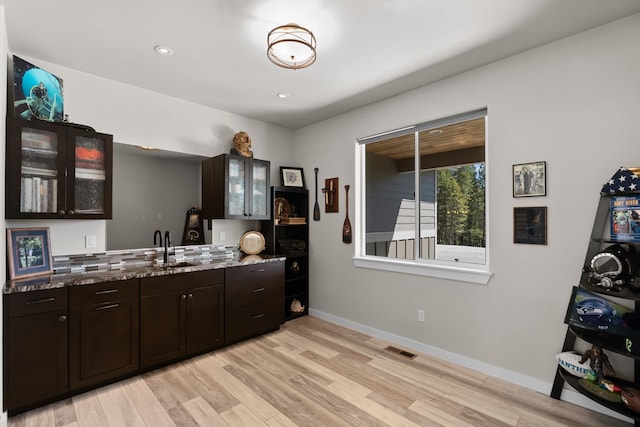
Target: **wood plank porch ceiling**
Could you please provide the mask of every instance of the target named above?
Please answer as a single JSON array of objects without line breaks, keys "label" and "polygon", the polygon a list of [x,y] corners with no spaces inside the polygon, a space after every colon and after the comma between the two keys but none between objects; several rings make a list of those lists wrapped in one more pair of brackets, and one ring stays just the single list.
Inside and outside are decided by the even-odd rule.
[{"label": "wood plank porch ceiling", "polygon": [[[421,156],[432,154],[461,150],[471,148],[484,146],[485,142],[485,117],[475,119],[419,132],[420,144],[420,152]],[[414,157],[414,133],[395,137],[367,145],[365,150],[379,155],[397,160],[405,159]],[[432,133],[436,129],[442,131]]]}]

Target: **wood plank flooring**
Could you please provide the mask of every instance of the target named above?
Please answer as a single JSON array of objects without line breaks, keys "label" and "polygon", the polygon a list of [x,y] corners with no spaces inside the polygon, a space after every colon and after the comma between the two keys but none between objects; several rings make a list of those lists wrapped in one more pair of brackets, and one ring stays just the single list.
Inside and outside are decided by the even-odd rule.
[{"label": "wood plank flooring", "polygon": [[104,387],[10,418],[9,427],[192,426],[472,426],[622,426],[626,423],[500,380],[421,354],[411,359],[385,349],[390,343],[308,316],[284,324],[279,331]]}]

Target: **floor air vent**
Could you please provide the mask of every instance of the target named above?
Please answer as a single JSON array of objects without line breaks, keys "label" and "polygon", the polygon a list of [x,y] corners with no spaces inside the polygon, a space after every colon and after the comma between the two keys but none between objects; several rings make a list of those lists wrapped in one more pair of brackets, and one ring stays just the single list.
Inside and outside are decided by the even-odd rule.
[{"label": "floor air vent", "polygon": [[387,346],[386,348],[385,346],[385,350],[393,353],[401,355],[410,359],[414,359],[416,356],[416,354],[411,353],[407,351],[391,346]]}]

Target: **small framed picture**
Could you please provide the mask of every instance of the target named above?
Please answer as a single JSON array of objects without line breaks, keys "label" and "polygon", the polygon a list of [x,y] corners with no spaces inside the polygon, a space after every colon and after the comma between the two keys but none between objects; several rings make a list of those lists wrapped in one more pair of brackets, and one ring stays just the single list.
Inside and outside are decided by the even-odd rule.
[{"label": "small framed picture", "polygon": [[7,231],[7,247],[9,266],[10,280],[33,276],[52,273],[52,261],[50,247],[49,228],[9,228]]},{"label": "small framed picture", "polygon": [[529,244],[536,244],[547,245],[547,207],[514,207],[514,243]]},{"label": "small framed picture", "polygon": [[282,187],[297,187],[306,188],[304,178],[303,168],[293,167],[280,167],[282,183]]},{"label": "small framed picture", "polygon": [[518,164],[513,165],[512,173],[513,189],[513,197],[521,197],[544,196],[546,195],[546,162],[544,161],[537,162]]}]

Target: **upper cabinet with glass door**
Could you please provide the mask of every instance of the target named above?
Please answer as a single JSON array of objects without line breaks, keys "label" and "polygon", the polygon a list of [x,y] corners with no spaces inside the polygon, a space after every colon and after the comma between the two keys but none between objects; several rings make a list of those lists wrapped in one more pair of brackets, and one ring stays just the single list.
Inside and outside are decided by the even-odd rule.
[{"label": "upper cabinet with glass door", "polygon": [[42,218],[110,219],[112,202],[112,136],[49,122],[14,120],[11,131],[11,138],[7,144],[6,219],[30,218]]},{"label": "upper cabinet with glass door", "polygon": [[270,197],[270,162],[231,154],[223,154],[212,158],[204,160],[202,164],[202,192],[203,218],[210,219],[240,219],[263,220],[270,219],[269,201]]}]

